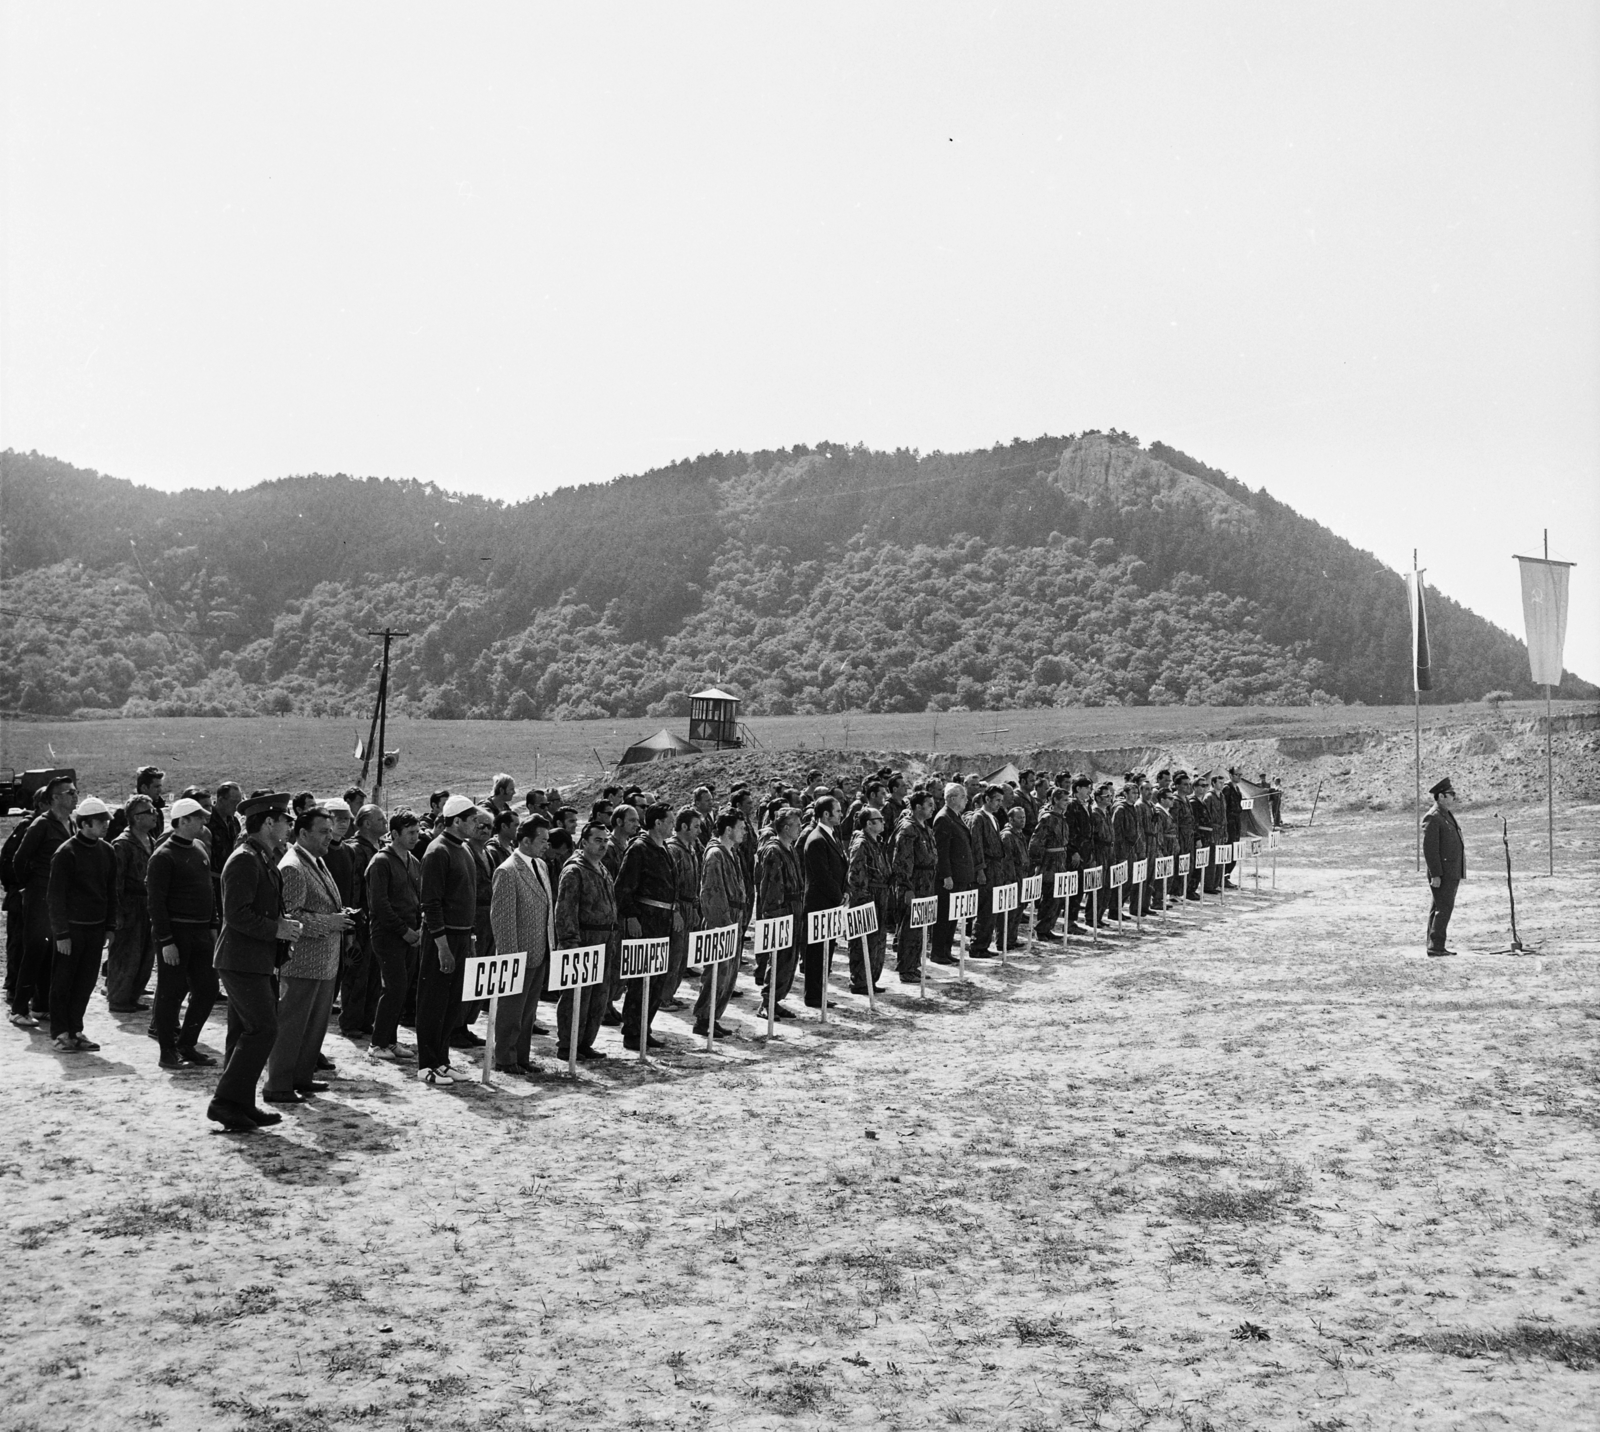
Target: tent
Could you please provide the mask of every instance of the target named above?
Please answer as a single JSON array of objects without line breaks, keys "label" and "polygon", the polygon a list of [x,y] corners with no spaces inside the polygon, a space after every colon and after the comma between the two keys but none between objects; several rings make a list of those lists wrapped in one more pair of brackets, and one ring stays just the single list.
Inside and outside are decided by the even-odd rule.
[{"label": "tent", "polygon": [[1269,836],[1273,828],[1270,787],[1244,780],[1241,776],[1236,783],[1241,795],[1240,830],[1242,837]]},{"label": "tent", "polygon": [[1021,777],[1019,769],[1012,763],[1008,762],[1000,768],[984,777],[985,785],[1000,785],[1013,784],[1020,787]]},{"label": "tent", "polygon": [[699,754],[698,748],[689,741],[663,729],[654,735],[627,748],[617,763],[619,767],[690,754]]}]

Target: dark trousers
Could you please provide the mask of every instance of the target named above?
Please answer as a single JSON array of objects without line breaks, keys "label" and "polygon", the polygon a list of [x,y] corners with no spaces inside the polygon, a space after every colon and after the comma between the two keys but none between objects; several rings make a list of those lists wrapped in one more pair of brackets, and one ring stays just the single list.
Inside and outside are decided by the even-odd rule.
[{"label": "dark trousers", "polygon": [[895,946],[897,959],[896,968],[899,979],[903,982],[914,983],[920,980],[924,941],[930,937],[926,928],[912,928],[910,924],[911,914],[911,896],[907,896],[902,919],[896,931]]},{"label": "dark trousers", "polygon": [[[157,986],[153,1022],[157,1038],[163,1051],[194,1047],[217,1000],[217,975],[212,965],[213,931],[205,926],[173,923],[172,940],[178,951],[178,963],[169,965],[163,957],[157,968]],[[188,1008],[179,1027],[179,1009],[187,993]]]},{"label": "dark trousers", "polygon": [[[818,943],[805,943],[803,951],[803,996],[805,1005],[814,1008],[821,1008],[825,966],[831,973],[832,941],[825,941]],[[804,926],[797,925],[797,930]]]},{"label": "dark trousers", "polygon": [[369,975],[369,983],[379,986],[380,994],[373,1020],[371,1042],[376,1048],[394,1045],[408,994],[415,990],[418,972],[419,948],[388,932],[374,931],[371,937],[370,961],[374,969]]},{"label": "dark trousers", "polygon": [[8,907],[5,912],[6,965],[5,982],[5,996],[8,1008],[11,1007],[22,964],[25,944],[25,923],[22,909],[23,895],[18,892],[7,897]]},{"label": "dark trousers", "polygon": [[440,968],[439,953],[432,934],[423,933],[419,962],[419,975],[416,1008],[416,1032],[419,1069],[446,1067],[449,1062],[449,1038],[460,1017],[463,962],[472,955],[472,931],[451,929],[445,933],[449,951],[454,955],[454,968],[448,975]]},{"label": "dark trousers", "polygon": [[[620,981],[620,944],[617,953],[618,980],[624,985],[624,1002],[622,1032],[625,1043],[637,1042],[646,982],[643,978]],[[640,938],[671,938],[674,912],[647,907],[639,918]],[[649,980],[649,1007],[645,1022],[647,1032],[666,995],[667,978],[653,978]]]},{"label": "dark trousers", "polygon": [[661,988],[661,1001],[664,1003],[675,998],[686,972],[690,938],[690,924],[686,916],[684,929],[673,933],[670,940],[668,973],[660,979]]},{"label": "dark trousers", "polygon": [[[864,937],[867,945],[867,954],[870,961],[870,981],[875,987],[881,977],[885,961],[887,933],[881,929]],[[851,986],[853,992],[862,993],[866,992],[868,981],[867,961],[863,959],[861,937],[848,942]]]},{"label": "dark trousers", "polygon": [[952,891],[941,888],[937,892],[938,902],[935,923],[932,928],[930,955],[935,958],[949,958],[956,936],[956,923],[950,916],[950,898]]},{"label": "dark trousers", "polygon": [[70,927],[70,953],[65,955],[56,950],[52,966],[50,992],[50,1034],[54,1037],[64,1033],[82,1034],[84,1013],[98,978],[101,955],[107,928],[102,924],[90,925],[73,923]]},{"label": "dark trousers", "polygon": [[[50,934],[48,918],[41,898],[36,902],[30,898],[25,912],[22,955],[17,981],[11,996],[11,1006],[14,1013],[28,1013],[30,1006],[37,1013],[47,1010],[50,996],[55,946]],[[42,908],[33,908],[36,903]]]},{"label": "dark trousers", "polygon": [[[557,1055],[564,1060],[571,1051],[573,1020],[577,1019],[577,1042],[579,1050],[590,1048],[598,1035],[605,1009],[609,1003],[610,983],[608,979],[598,984],[560,991],[557,1007]],[[607,947],[607,967],[608,975],[614,961],[620,972],[620,949],[613,931],[579,928],[578,947],[605,943]]]},{"label": "dark trousers", "polygon": [[1216,893],[1220,890],[1223,872],[1216,859],[1216,848],[1213,844],[1208,847],[1209,853],[1209,862],[1204,873],[1204,893]]},{"label": "dark trousers", "polygon": [[339,988],[339,1030],[346,1034],[364,1033],[373,1029],[377,1007],[383,992],[379,962],[373,950],[371,937],[366,929],[358,929],[347,934],[341,961]]},{"label": "dark trousers", "polygon": [[228,1026],[225,1061],[214,1096],[216,1100],[249,1108],[254,1107],[257,1087],[276,1040],[278,999],[276,976],[222,970],[216,972],[228,1000]]},{"label": "dark trousers", "polygon": [[980,952],[989,950],[999,923],[992,912],[992,886],[985,883],[978,886],[978,913],[973,923],[972,949]]},{"label": "dark trousers", "polygon": [[[694,1008],[695,1025],[698,1030],[712,1021],[721,1019],[736,985],[740,959],[736,956],[731,959],[711,963],[701,968],[700,988]],[[625,1033],[637,1027],[624,1022]],[[716,990],[714,1014],[712,1007],[713,984]]]},{"label": "dark trousers", "polygon": [[[776,978],[776,1002],[781,1003],[790,993],[800,961],[800,944],[798,940],[787,948],[779,951],[770,957],[757,956],[756,980],[763,990],[763,1008],[766,1003],[766,990],[770,980]],[[803,922],[803,916],[796,914],[795,919],[795,930],[801,930]]]},{"label": "dark trousers", "polygon": [[547,951],[529,958],[536,960],[525,971],[523,992],[499,997],[494,1024],[494,1058],[496,1067],[503,1069],[530,1065],[533,1028],[536,1021],[540,988],[548,962]]},{"label": "dark trousers", "polygon": [[[1035,936],[1052,933],[1062,910],[1062,902],[1054,896],[1054,874],[1046,871],[1044,878],[1045,892],[1039,901],[1036,921],[1034,927]],[[1068,920],[1069,926],[1074,916],[1075,906],[1073,900],[1069,898],[1068,905]]]},{"label": "dark trousers", "polygon": [[107,1000],[113,1011],[130,1010],[146,990],[152,971],[155,953],[147,909],[140,905],[120,917],[119,925],[112,935],[107,957]]},{"label": "dark trousers", "polygon": [[1434,951],[1441,951],[1447,948],[1447,932],[1460,880],[1452,878],[1441,878],[1440,885],[1431,888],[1432,901],[1427,930],[1427,949]]}]

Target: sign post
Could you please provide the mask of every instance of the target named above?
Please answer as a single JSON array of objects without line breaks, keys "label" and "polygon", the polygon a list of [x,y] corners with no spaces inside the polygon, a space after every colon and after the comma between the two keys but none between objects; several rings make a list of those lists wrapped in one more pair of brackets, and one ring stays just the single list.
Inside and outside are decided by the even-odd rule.
[{"label": "sign post", "polygon": [[1081,890],[1091,896],[1091,943],[1098,945],[1098,930],[1100,922],[1098,908],[1105,873],[1103,867],[1097,865],[1081,871]]},{"label": "sign post", "polygon": [[702,968],[711,964],[711,984],[706,1033],[706,1053],[713,1053],[716,1024],[716,1008],[719,994],[718,981],[720,962],[737,954],[739,925],[735,924],[692,932],[687,967]]},{"label": "sign post", "polygon": [[1016,881],[1005,885],[993,887],[991,896],[993,913],[1000,916],[1002,929],[1001,950],[1001,965],[1007,964],[1007,950],[1009,942],[1009,919],[1012,912],[1017,911],[1019,900],[1019,886]]},{"label": "sign post", "polygon": [[767,956],[768,985],[767,992],[767,1039],[774,1036],[778,954],[793,946],[794,922],[792,914],[770,918],[757,920],[754,927],[754,944],[756,956]]},{"label": "sign post", "polygon": [[1020,883],[1020,900],[1028,907],[1029,933],[1027,950],[1032,953],[1037,935],[1038,903],[1042,897],[1044,877],[1042,873],[1026,877]]},{"label": "sign post", "polygon": [[552,951],[549,988],[555,990],[572,990],[568,1068],[569,1077],[576,1077],[579,1030],[581,1024],[582,988],[604,982],[606,944],[593,945]]},{"label": "sign post", "polygon": [[1253,836],[1248,839],[1247,847],[1252,859],[1254,887],[1254,892],[1258,897],[1260,893],[1259,876],[1259,855],[1263,838],[1257,836]]},{"label": "sign post", "polygon": [[1194,868],[1201,876],[1197,886],[1197,892],[1200,898],[1198,902],[1202,910],[1204,905],[1204,887],[1205,873],[1209,867],[1212,851],[1211,846],[1201,845],[1196,848],[1193,862]]},{"label": "sign post", "polygon": [[502,995],[514,995],[522,992],[526,971],[526,952],[511,952],[503,955],[469,958],[463,962],[462,983],[464,997],[475,1001],[487,998],[489,1002],[488,1036],[485,1040],[481,1081],[485,1086],[492,1086],[491,1071],[494,1065],[498,999]]},{"label": "sign post", "polygon": [[1179,879],[1179,902],[1178,909],[1180,914],[1183,905],[1187,903],[1192,863],[1192,855],[1183,855],[1176,858],[1176,873]]},{"label": "sign post", "polygon": [[950,917],[958,923],[960,940],[959,974],[964,983],[967,978],[966,964],[968,949],[967,921],[975,918],[978,912],[979,892],[975,889],[950,893],[949,900]]},{"label": "sign post", "polygon": [[1171,902],[1171,882],[1174,866],[1174,858],[1170,856],[1159,856],[1154,859],[1154,877],[1161,885],[1163,897],[1161,909],[1163,926],[1165,926],[1168,916],[1168,906]]},{"label": "sign post", "polygon": [[1225,905],[1228,872],[1227,866],[1233,859],[1233,845],[1228,843],[1218,845],[1215,849],[1215,862],[1219,870],[1219,905]]},{"label": "sign post", "polygon": [[846,934],[847,948],[850,941],[860,938],[870,1012],[875,1015],[875,977],[871,965],[868,935],[878,930],[876,900],[846,907]]},{"label": "sign post", "polygon": [[844,906],[809,912],[807,919],[807,943],[823,944],[821,1002],[819,1012],[820,1023],[826,1024],[830,978],[830,970],[833,941],[842,935],[844,927]]},{"label": "sign post", "polygon": [[1066,916],[1064,921],[1062,942],[1065,949],[1072,935],[1069,899],[1079,892],[1079,871],[1061,871],[1054,874],[1052,894],[1055,900],[1061,903]]},{"label": "sign post", "polygon": [[1124,903],[1121,893],[1127,882],[1129,873],[1129,862],[1121,861],[1112,865],[1110,873],[1110,887],[1115,899],[1119,937],[1124,935]]},{"label": "sign post", "polygon": [[1276,888],[1276,874],[1277,854],[1279,843],[1279,832],[1274,828],[1268,835],[1268,845],[1271,857],[1271,888],[1274,892]]},{"label": "sign post", "polygon": [[922,930],[922,949],[919,964],[919,998],[925,998],[927,973],[929,929],[937,919],[937,896],[912,897],[909,928]]},{"label": "sign post", "polygon": [[670,967],[670,937],[623,940],[621,944],[621,978],[625,980],[639,978],[644,980],[640,1009],[638,1037],[640,1063],[646,1062],[649,1039],[647,1024],[649,1017],[650,982],[653,976],[666,974]]},{"label": "sign post", "polygon": [[1149,859],[1145,858],[1134,862],[1129,876],[1134,889],[1136,905],[1136,933],[1142,935],[1142,915],[1146,897],[1148,893],[1147,886],[1149,874]]}]

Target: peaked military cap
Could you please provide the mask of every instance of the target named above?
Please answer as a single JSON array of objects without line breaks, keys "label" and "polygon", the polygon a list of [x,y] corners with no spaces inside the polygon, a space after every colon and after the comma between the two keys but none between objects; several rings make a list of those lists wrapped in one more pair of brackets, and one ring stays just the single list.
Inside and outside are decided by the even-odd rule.
[{"label": "peaked military cap", "polygon": [[242,820],[247,820],[253,815],[262,811],[270,811],[275,814],[284,815],[289,813],[292,796],[289,792],[264,792],[250,797],[241,803],[238,814]]},{"label": "peaked military cap", "polygon": [[1446,777],[1439,781],[1429,789],[1429,794],[1436,797],[1442,794],[1452,796],[1456,794],[1450,778]]}]

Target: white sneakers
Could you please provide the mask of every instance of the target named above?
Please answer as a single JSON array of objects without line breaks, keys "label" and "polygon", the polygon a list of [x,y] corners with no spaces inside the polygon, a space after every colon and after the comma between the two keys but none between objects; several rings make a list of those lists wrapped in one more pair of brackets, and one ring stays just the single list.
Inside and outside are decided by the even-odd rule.
[{"label": "white sneakers", "polygon": [[455,1081],[447,1065],[434,1068],[423,1069],[419,1071],[419,1079],[426,1084],[441,1086],[452,1085]]}]

